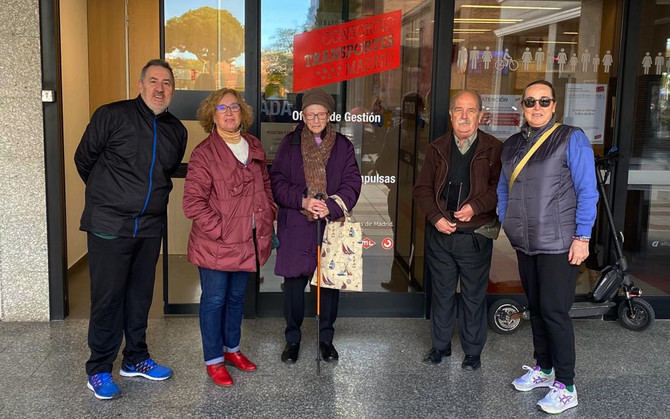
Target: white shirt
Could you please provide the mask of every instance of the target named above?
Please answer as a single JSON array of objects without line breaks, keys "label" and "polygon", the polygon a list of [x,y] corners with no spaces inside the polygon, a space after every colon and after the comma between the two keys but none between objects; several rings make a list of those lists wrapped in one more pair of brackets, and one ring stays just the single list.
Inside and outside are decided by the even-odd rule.
[{"label": "white shirt", "polygon": [[249,146],[246,140],[242,136],[237,144],[233,144],[224,141],[228,146],[235,156],[241,163],[246,165],[247,163],[249,151]]}]

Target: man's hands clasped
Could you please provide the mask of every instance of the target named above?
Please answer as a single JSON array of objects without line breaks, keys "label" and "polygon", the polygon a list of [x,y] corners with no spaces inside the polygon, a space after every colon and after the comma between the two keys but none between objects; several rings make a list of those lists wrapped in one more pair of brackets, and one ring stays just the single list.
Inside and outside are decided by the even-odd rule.
[{"label": "man's hands clasped", "polygon": [[[436,229],[441,233],[449,235],[456,231],[456,223],[450,221],[443,217],[442,216],[435,224]],[[454,216],[458,221],[465,222],[469,222],[474,215],[474,211],[470,205],[466,204],[460,210],[453,212]]]}]

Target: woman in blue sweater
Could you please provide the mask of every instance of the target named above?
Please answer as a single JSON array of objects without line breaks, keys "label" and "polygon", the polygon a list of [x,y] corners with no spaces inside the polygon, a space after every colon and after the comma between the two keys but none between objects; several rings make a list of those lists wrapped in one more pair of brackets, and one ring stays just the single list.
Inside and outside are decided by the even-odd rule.
[{"label": "woman in blue sweater", "polygon": [[555,93],[551,83],[540,80],[531,83],[525,88],[522,101],[525,123],[520,133],[513,135],[504,143],[501,157],[502,169],[498,187],[498,214],[506,234],[517,253],[520,277],[529,305],[535,357],[537,361],[534,367],[523,366],[528,372],[511,383],[518,391],[528,391],[538,387],[550,387],[549,392],[537,405],[547,413],[559,413],[578,405],[574,381],[575,351],[574,334],[569,311],[574,299],[579,265],[587,258],[589,241],[596,214],[598,195],[595,177],[594,155],[589,140],[581,129],[557,123],[554,116],[556,106]]}]

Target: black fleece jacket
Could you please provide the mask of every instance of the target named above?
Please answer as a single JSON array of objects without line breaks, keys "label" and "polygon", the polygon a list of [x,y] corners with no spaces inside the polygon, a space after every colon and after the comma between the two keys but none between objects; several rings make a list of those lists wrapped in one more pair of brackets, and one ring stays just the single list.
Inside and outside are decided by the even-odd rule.
[{"label": "black fleece jacket", "polygon": [[77,149],[74,158],[77,169],[86,186],[84,211],[82,215],[80,229],[85,231],[127,237],[160,237],[169,194],[172,188],[171,176],[179,166],[184,155],[187,141],[187,131],[181,122],[167,111],[156,116],[139,95],[136,99],[116,102],[101,106],[93,115]]}]

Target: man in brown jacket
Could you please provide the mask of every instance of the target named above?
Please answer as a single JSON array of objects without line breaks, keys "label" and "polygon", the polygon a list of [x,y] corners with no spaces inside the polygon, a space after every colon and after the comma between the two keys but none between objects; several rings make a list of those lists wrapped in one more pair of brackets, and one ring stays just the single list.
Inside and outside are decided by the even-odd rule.
[{"label": "man in brown jacket", "polygon": [[[482,102],[478,93],[470,90],[461,90],[452,97],[450,104],[451,131],[431,143],[428,147],[424,164],[414,189],[414,198],[424,212],[430,224],[426,233],[426,261],[432,283],[431,313],[432,347],[423,361],[435,364],[441,362],[443,356],[451,356],[451,340],[454,322],[457,317],[460,340],[465,356],[461,367],[470,371],[481,367],[480,356],[486,340],[486,293],[492,254],[492,239],[481,234],[479,228],[496,221],[496,190],[501,168],[500,158],[502,142],[478,129],[482,111]],[[458,304],[456,291],[459,280],[461,293]]]}]

